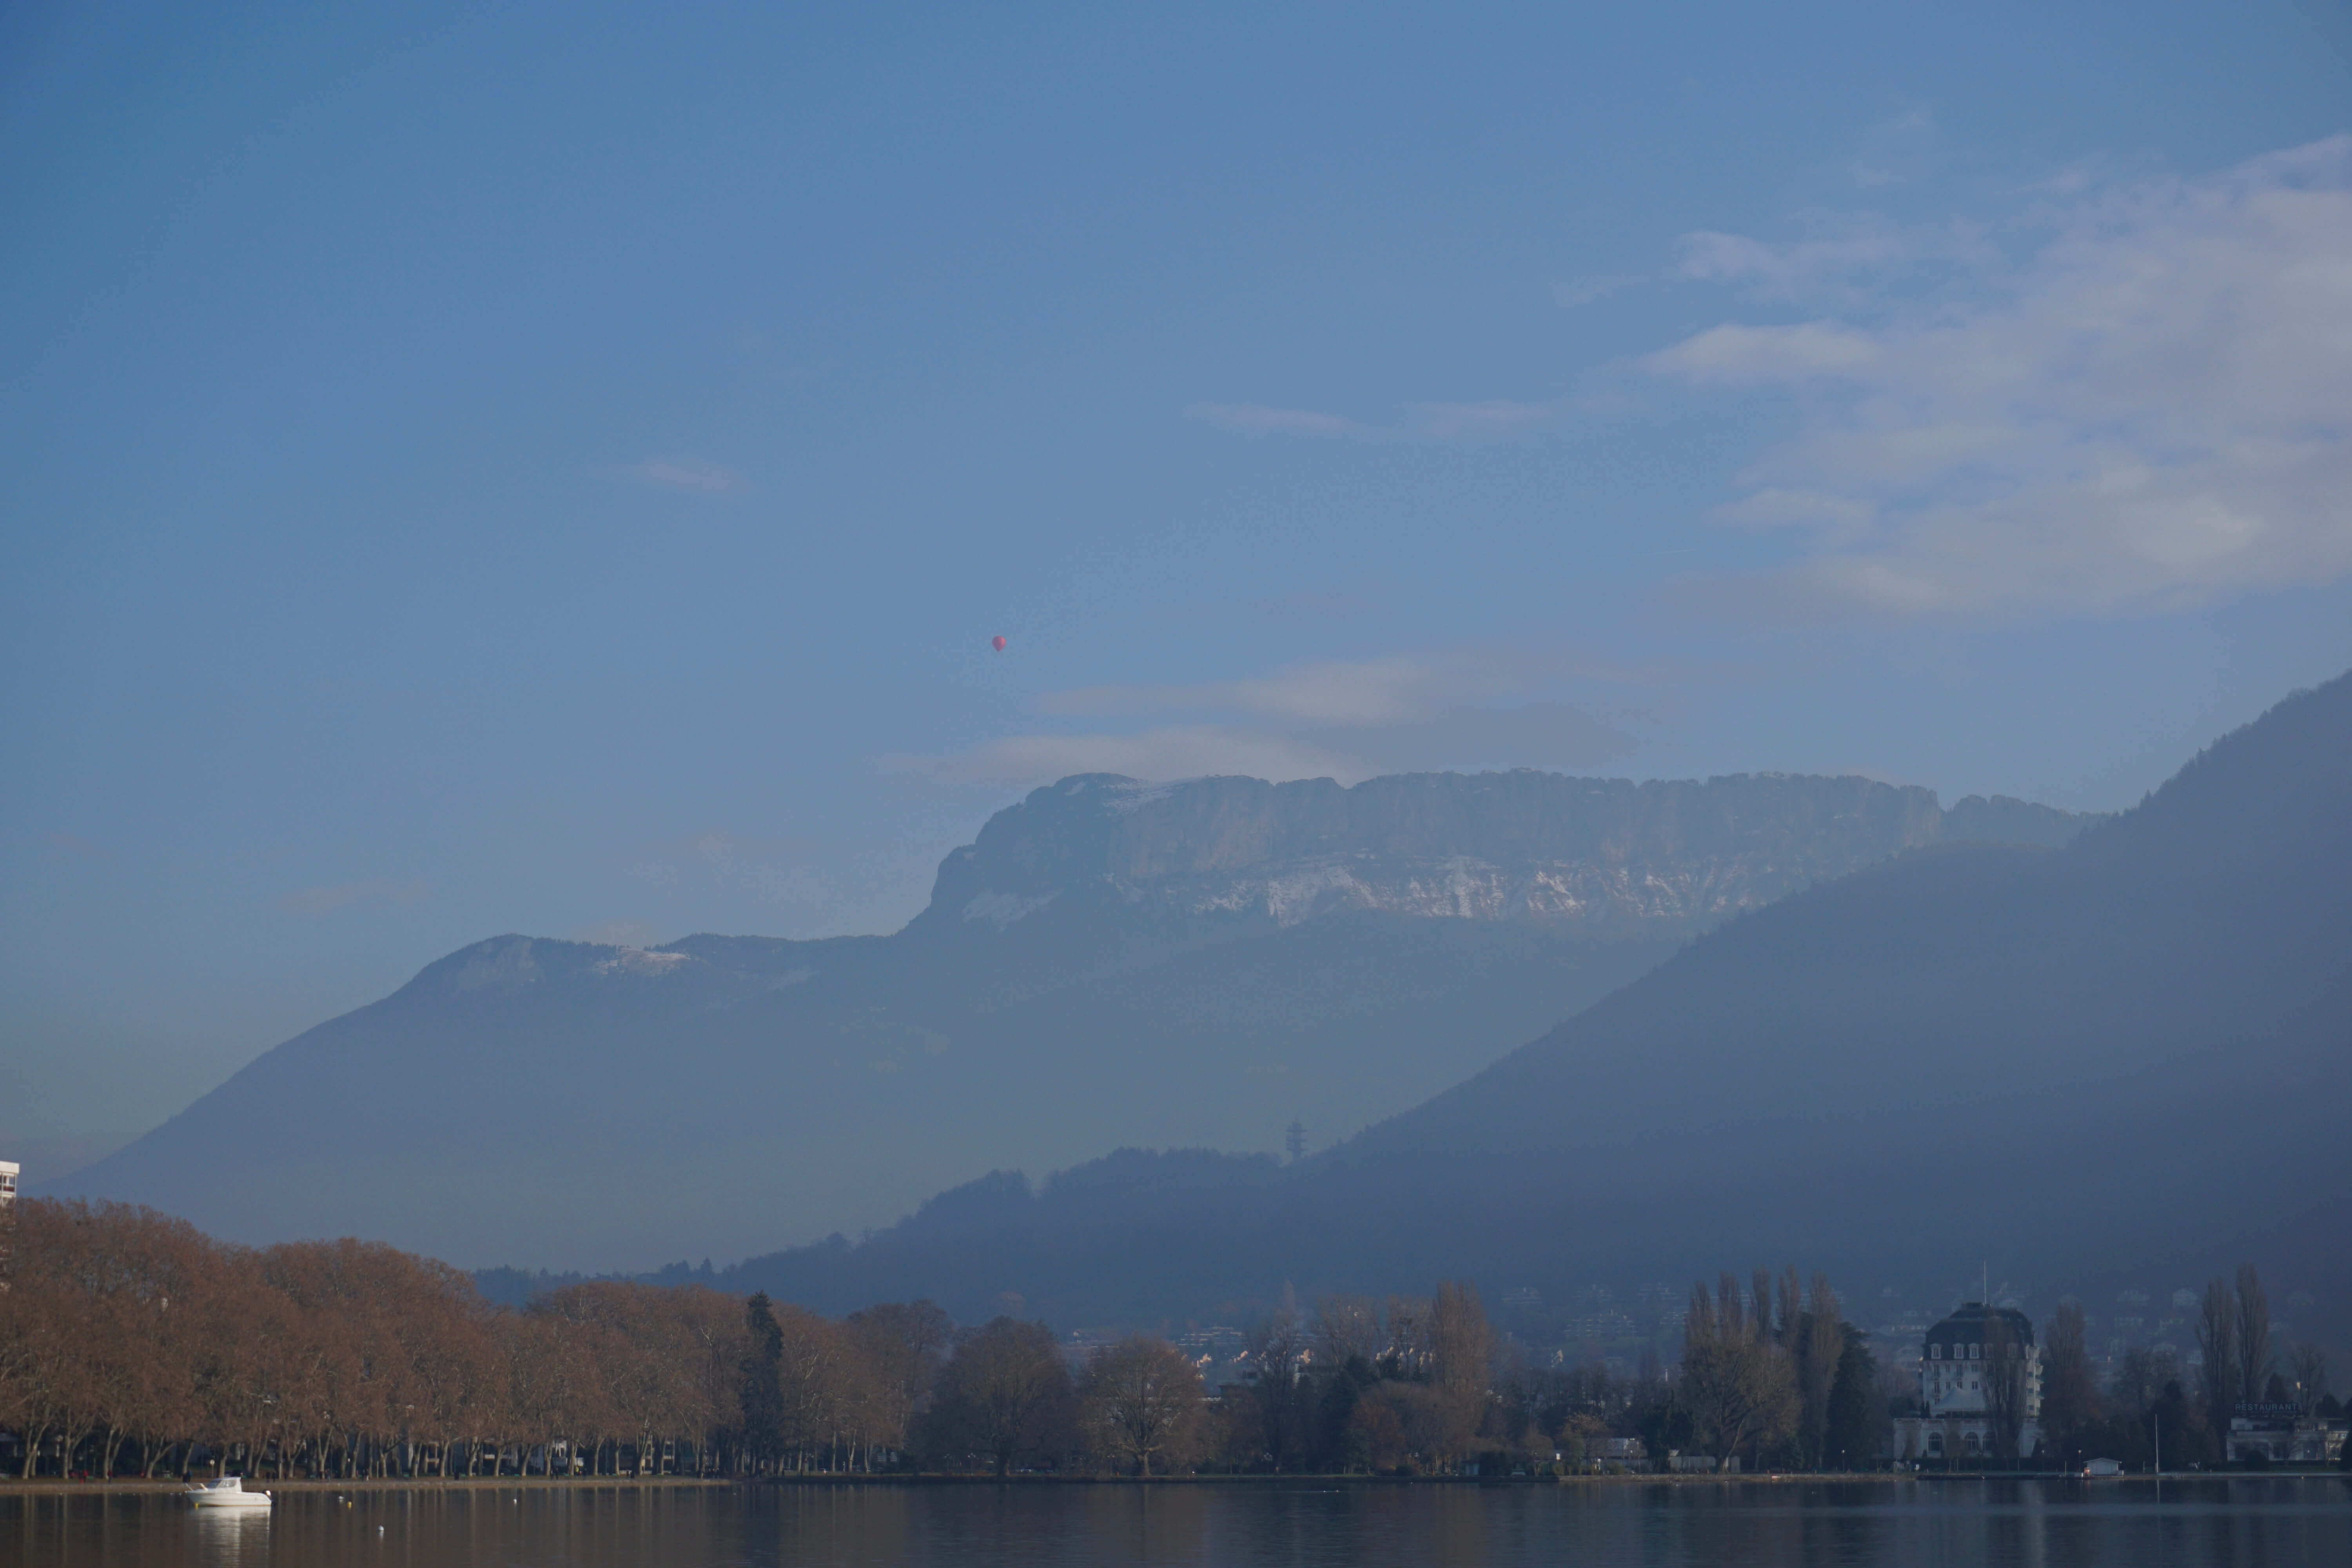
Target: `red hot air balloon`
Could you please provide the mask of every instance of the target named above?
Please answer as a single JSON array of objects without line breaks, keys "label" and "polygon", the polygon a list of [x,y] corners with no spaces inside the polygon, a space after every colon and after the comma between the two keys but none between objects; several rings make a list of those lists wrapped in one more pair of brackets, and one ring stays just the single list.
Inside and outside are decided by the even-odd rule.
[{"label": "red hot air balloon", "polygon": [[1002,634],[992,637],[992,647],[995,651],[1002,652],[1006,647],[1007,640]]}]

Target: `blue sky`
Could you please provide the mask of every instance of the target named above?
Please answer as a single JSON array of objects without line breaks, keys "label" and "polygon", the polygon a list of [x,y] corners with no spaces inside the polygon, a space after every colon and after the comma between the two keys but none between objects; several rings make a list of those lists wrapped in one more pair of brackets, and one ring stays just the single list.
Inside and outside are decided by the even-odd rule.
[{"label": "blue sky", "polygon": [[49,1163],[140,1131],[295,1029],[380,995],[452,947],[504,931],[654,942],[704,929],[808,936],[893,928],[920,907],[938,858],[1025,789],[1073,770],[1294,776],[1521,765],[1633,776],[1833,771],[2097,808],[2128,805],[2214,734],[2352,663],[2352,14],[2337,4],[2243,5],[1032,7],[7,7],[0,33],[0,1137]]}]

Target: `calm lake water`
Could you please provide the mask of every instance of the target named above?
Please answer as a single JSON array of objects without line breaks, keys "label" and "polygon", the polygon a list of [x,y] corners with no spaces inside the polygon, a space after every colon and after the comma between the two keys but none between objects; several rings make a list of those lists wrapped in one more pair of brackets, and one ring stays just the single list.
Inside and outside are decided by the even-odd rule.
[{"label": "calm lake water", "polygon": [[289,1494],[264,1518],[201,1514],[173,1497],[0,1497],[0,1564],[300,1565],[304,1568],[730,1568],[734,1565],[933,1565],[937,1568],[1095,1564],[1391,1565],[1505,1568],[1508,1565],[1853,1564],[1863,1568],[2117,1564],[2189,1568],[2267,1564],[2294,1568],[2352,1563],[2352,1489],[2333,1479],[2250,1479],[2166,1485],[2161,1504],[2148,1483],[1928,1482],[1906,1484],[1528,1487],[1232,1484],[1151,1488],[961,1485],[723,1489],[434,1490]]}]

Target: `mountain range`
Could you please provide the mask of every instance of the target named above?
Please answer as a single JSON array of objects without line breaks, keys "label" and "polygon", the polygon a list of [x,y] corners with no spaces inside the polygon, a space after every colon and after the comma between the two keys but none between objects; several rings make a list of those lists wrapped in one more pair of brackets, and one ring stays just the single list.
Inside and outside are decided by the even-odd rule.
[{"label": "mountain range", "polygon": [[941,865],[929,905],[894,935],[810,941],[702,935],[643,950],[505,935],[450,953],[394,994],[272,1048],[161,1128],[47,1190],[149,1203],[240,1241],[356,1233],[466,1263],[638,1268],[685,1254],[735,1256],[894,1223],[931,1194],[1013,1164],[1052,1170],[1127,1144],[1274,1151],[1296,1121],[1318,1145],[1345,1138],[1442,1092],[1665,960],[1695,936],[1823,881],[1959,840],[2057,846],[2092,820],[2015,800],[1970,797],[1946,812],[1931,792],[1853,778],[1757,775],[1643,784],[1519,772],[1288,783],[1223,777],[1159,785],[1104,774],[1067,778],[999,813]]},{"label": "mountain range", "polygon": [[2053,847],[1932,842],[1736,915],[1630,984],[1424,1102],[1305,1160],[1130,1149],[1063,1171],[1040,1185],[1005,1171],[945,1193],[880,1235],[755,1258],[714,1278],[828,1310],[925,1293],[965,1317],[1010,1309],[1071,1324],[1239,1318],[1283,1291],[1415,1289],[1456,1276],[1500,1291],[1559,1292],[1581,1282],[1680,1281],[1785,1261],[1847,1281],[1949,1282],[1987,1271],[2048,1292],[2195,1283],[2255,1259],[2274,1288],[2341,1303],[2352,1291],[2343,1190],[2352,1124],[2352,675],[2294,696],[2201,753],[2137,806]]}]

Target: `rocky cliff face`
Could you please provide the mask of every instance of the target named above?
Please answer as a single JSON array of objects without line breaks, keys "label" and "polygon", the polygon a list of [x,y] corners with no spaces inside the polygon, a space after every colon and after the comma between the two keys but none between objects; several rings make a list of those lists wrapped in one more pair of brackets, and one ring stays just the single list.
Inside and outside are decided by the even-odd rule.
[{"label": "rocky cliff face", "polygon": [[1078,775],[1041,789],[990,820],[976,840],[942,863],[926,921],[1012,925],[1065,900],[1147,902],[1191,914],[1227,912],[1288,925],[1349,910],[1469,920],[1526,920],[1606,930],[1664,925],[1695,929],[1909,849],[1952,838],[2056,846],[2090,819],[2024,802],[1971,797],[1947,814],[1931,791],[1853,778],[1768,774],[1641,784],[1517,771],[1507,773],[1394,775],[1344,788],[1327,779],[1278,784],[1245,778],[1212,778],[1160,785],[1110,774]]}]

